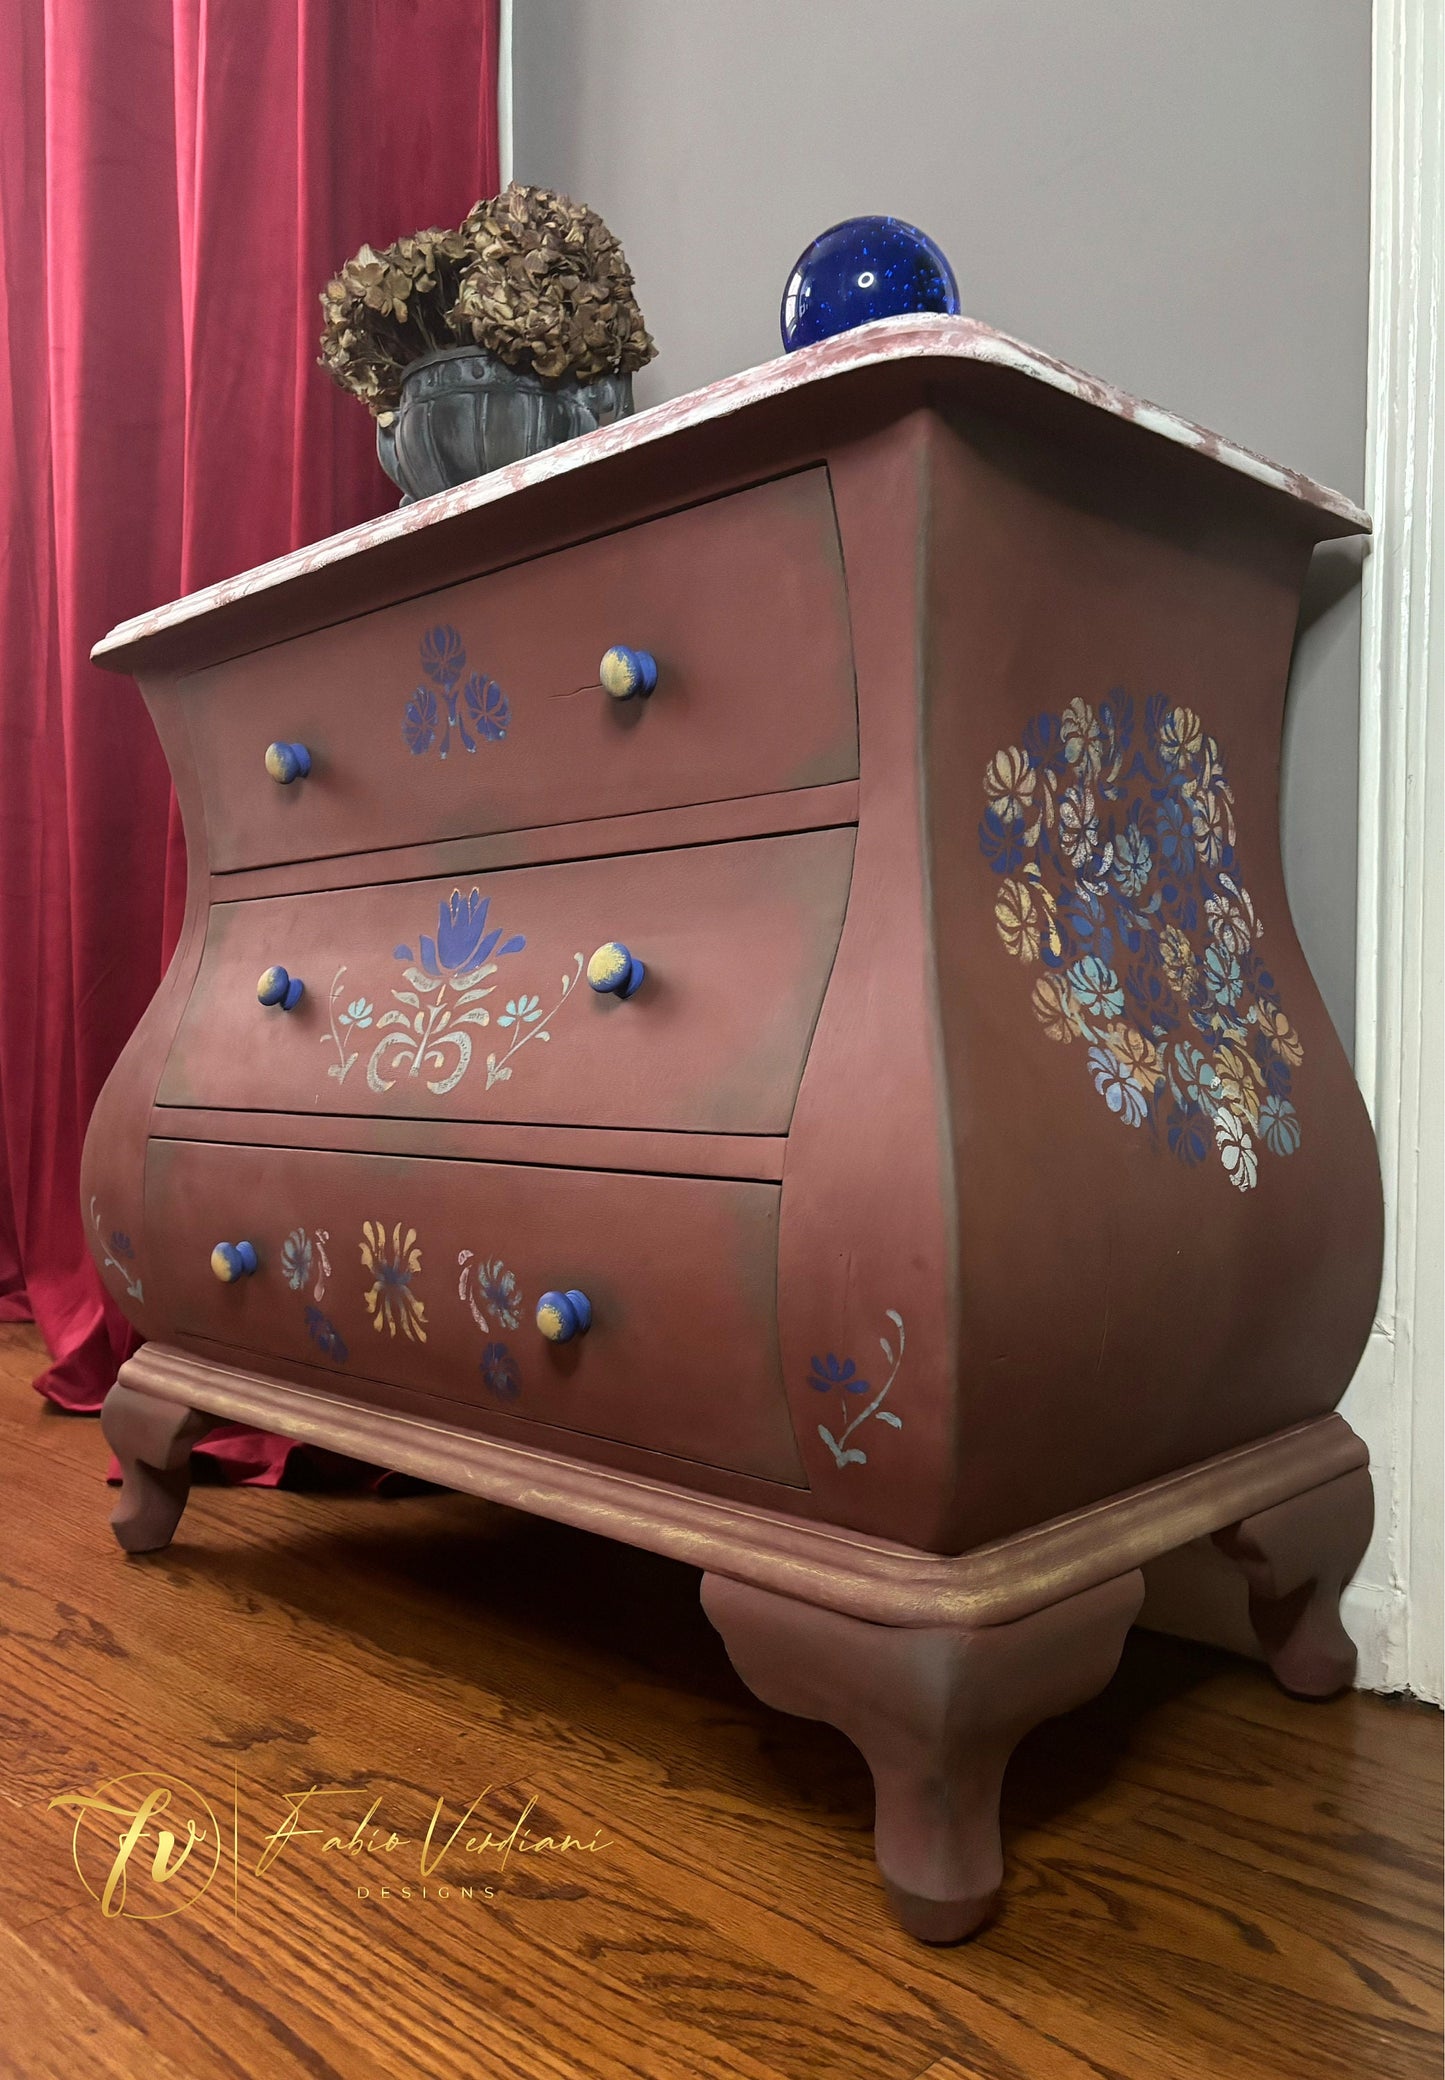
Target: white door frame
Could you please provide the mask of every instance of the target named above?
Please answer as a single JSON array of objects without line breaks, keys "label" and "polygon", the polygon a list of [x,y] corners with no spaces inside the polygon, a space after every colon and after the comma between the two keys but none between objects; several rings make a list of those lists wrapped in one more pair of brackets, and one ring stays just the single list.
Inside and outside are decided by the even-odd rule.
[{"label": "white door frame", "polygon": [[513,54],[514,50],[514,13],[513,0],[499,0],[497,104],[500,187],[505,189],[514,178]]},{"label": "white door frame", "polygon": [[1361,1684],[1442,1700],[1442,1411],[1445,1129],[1442,1125],[1442,944],[1445,940],[1445,808],[1441,756],[1445,674],[1440,338],[1445,240],[1445,112],[1441,112],[1445,20],[1437,0],[1374,0],[1373,177],[1366,501],[1376,526],[1364,573],[1361,698],[1356,1071],[1377,1131],[1386,1196],[1386,1263],[1375,1329],[1343,1409],[1371,1446],[1378,1510],[1375,1538],[1346,1600],[1346,1617],[1361,1649]]}]

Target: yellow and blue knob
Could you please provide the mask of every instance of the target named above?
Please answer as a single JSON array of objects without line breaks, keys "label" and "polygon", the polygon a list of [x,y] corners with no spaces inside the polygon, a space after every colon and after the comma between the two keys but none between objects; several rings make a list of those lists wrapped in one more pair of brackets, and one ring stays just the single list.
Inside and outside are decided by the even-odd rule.
[{"label": "yellow and blue knob", "polygon": [[259,1004],[267,1007],[278,1006],[285,1012],[293,1010],[304,994],[304,985],[301,979],[290,976],[284,966],[276,965],[264,970],[257,982],[256,993]]},{"label": "yellow and blue knob", "polygon": [[655,659],[649,652],[618,645],[608,649],[599,665],[599,681],[608,695],[619,701],[649,696],[657,685],[658,671]]},{"label": "yellow and blue knob", "polygon": [[287,785],[308,775],[311,769],[311,758],[306,746],[298,742],[276,741],[267,746],[264,758],[267,774],[280,785]]},{"label": "yellow and blue knob", "polygon": [[243,1240],[235,1244],[224,1242],[218,1243],[211,1252],[210,1262],[213,1273],[220,1282],[231,1283],[255,1273],[258,1267],[257,1253],[251,1242]]},{"label": "yellow and blue knob", "polygon": [[542,1294],[537,1304],[536,1321],[540,1333],[552,1343],[565,1343],[588,1332],[592,1320],[592,1308],[587,1295],[576,1288],[565,1292],[549,1291]]},{"label": "yellow and blue knob", "polygon": [[587,981],[595,992],[628,998],[639,988],[646,975],[645,968],[622,942],[607,942],[595,949],[588,962],[586,972]]}]

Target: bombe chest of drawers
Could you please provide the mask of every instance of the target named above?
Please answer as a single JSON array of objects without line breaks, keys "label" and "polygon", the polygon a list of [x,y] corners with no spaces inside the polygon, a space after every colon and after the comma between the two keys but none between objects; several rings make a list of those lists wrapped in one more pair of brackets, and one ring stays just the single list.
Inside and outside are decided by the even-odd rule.
[{"label": "bombe chest of drawers", "polygon": [[1291,926],[1278,845],[1279,739],[1297,604],[1313,544],[1369,525],[1348,501],[973,323],[886,320],[419,504],[121,627],[96,654],[139,678],[169,758],[189,842],[190,904],[175,961],[100,1099],[86,1146],[83,1202],[100,1274],[147,1340],[108,1397],[105,1426],[126,1471],[114,1528],[129,1551],[165,1545],[184,1508],[189,1450],[211,1422],[240,1419],[641,1545],[701,1567],[703,1602],[742,1678],[769,1704],[841,1726],[873,1769],[879,1868],[903,1923],[927,1941],[957,1940],[983,1920],[1000,1884],[998,1788],[1016,1739],[1109,1680],[1153,1556],[1208,1536],[1244,1570],[1262,1647],[1286,1686],[1319,1695],[1353,1672],[1337,1602],[1371,1526],[1365,1449],[1333,1411],[1365,1342],[1379,1279],[1382,1204],[1369,1122]]}]

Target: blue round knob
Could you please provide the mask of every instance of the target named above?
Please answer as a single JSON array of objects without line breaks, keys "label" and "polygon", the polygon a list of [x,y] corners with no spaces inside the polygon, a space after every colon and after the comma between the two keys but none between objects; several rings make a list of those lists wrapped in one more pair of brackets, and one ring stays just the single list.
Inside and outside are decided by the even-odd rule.
[{"label": "blue round knob", "polygon": [[609,695],[618,700],[649,696],[657,685],[658,669],[652,653],[623,646],[614,646],[605,653],[599,667],[599,681]]},{"label": "blue round knob", "polygon": [[544,1337],[555,1343],[565,1343],[588,1332],[592,1319],[592,1310],[587,1295],[576,1288],[564,1292],[546,1291],[537,1302],[536,1324]]},{"label": "blue round knob", "polygon": [[645,978],[646,969],[621,942],[606,942],[594,951],[587,964],[586,974],[589,985],[596,993],[616,995],[625,998],[635,993]]},{"label": "blue round knob", "polygon": [[882,318],[908,313],[929,312],[955,315],[960,308],[957,282],[947,258],[932,239],[912,225],[889,216],[846,219],[819,235],[798,259],[786,283],[780,312],[783,346],[788,352]]},{"label": "blue round knob", "polygon": [[265,768],[270,777],[279,784],[287,785],[309,774],[311,769],[311,758],[306,746],[298,742],[277,741],[270,744],[265,751]]},{"label": "blue round knob", "polygon": [[212,1250],[210,1260],[212,1272],[220,1282],[231,1283],[254,1273],[258,1267],[258,1258],[254,1246],[247,1240],[236,1244],[218,1243]]},{"label": "blue round knob", "polygon": [[266,1007],[278,1006],[288,1012],[295,1008],[304,992],[304,985],[300,978],[291,977],[283,966],[276,965],[265,970],[258,980],[256,992],[259,1003]]}]

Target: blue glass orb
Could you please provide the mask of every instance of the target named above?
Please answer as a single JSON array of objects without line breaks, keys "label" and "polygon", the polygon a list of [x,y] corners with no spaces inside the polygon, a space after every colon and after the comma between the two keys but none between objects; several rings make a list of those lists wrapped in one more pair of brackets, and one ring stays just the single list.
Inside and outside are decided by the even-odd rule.
[{"label": "blue glass orb", "polygon": [[795,263],[784,290],[781,311],[782,345],[789,352],[884,317],[921,311],[955,315],[960,309],[957,281],[943,251],[924,232],[894,217],[877,216],[851,218],[830,228],[814,240]]}]

